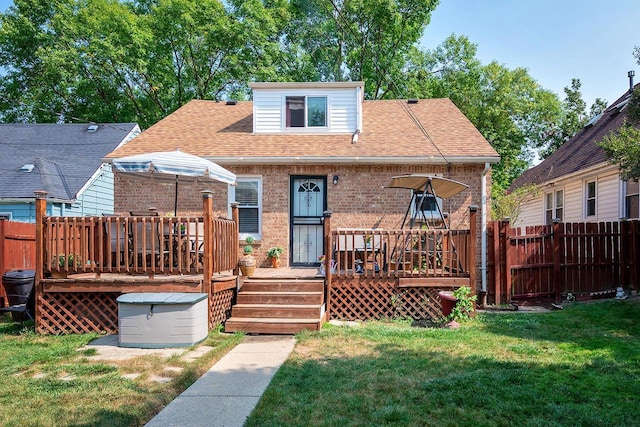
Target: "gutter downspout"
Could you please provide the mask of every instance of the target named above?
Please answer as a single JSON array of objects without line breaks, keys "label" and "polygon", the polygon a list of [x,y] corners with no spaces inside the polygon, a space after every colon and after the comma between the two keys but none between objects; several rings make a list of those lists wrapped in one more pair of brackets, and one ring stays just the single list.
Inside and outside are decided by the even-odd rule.
[{"label": "gutter downspout", "polygon": [[481,177],[481,269],[481,303],[484,308],[487,303],[487,206],[487,174],[490,169],[490,163],[486,162]]}]

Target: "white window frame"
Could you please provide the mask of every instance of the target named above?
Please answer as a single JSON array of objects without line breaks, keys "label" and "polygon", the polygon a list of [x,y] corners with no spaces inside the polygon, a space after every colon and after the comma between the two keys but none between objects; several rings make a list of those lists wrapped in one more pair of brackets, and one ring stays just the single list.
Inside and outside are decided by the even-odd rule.
[{"label": "white window frame", "polygon": [[[282,130],[289,132],[302,132],[325,131],[329,129],[330,106],[329,101],[329,97],[326,95],[312,95],[290,94],[286,94],[283,99]],[[287,98],[304,98],[304,126],[300,127],[293,127],[287,126]],[[324,98],[326,107],[325,112],[325,126],[308,126],[308,98]]]},{"label": "white window frame", "polygon": [[[583,210],[584,208],[584,219],[592,218],[590,219],[597,218],[597,206],[598,188],[598,184],[597,179],[590,179],[584,181],[583,189],[584,199]],[[593,198],[589,198],[589,186],[592,182],[595,188],[594,189],[594,194]],[[589,214],[589,201],[593,199],[594,210],[593,214]]]},{"label": "white window frame", "polygon": [[12,212],[1,212],[0,210],[0,219],[3,219],[11,221],[13,216]]},{"label": "white window frame", "polygon": [[[629,211],[628,204],[628,198],[630,195],[628,192],[628,181],[622,181],[622,213],[621,217],[631,219],[640,219],[640,215],[636,217],[629,217],[628,212]],[[632,196],[637,196],[640,200],[640,184],[638,184],[638,191],[630,194]],[[637,182],[639,181],[634,181]]]},{"label": "white window frame", "polygon": [[[556,218],[561,222],[564,221],[564,207],[565,195],[564,188],[557,188],[552,191],[546,192],[543,197],[544,197],[543,202],[544,211],[543,215],[544,219],[544,223],[547,225],[551,225]],[[558,194],[562,192],[562,204],[558,207]],[[558,209],[562,209],[562,214],[560,217],[558,214]],[[549,221],[548,212],[551,211],[551,221]],[[549,197],[551,197],[551,206],[549,206]]]},{"label": "white window frame", "polygon": [[[237,176],[237,182],[258,182],[258,202],[257,206],[250,206],[250,208],[258,208],[258,233],[239,233],[240,240],[244,240],[250,236],[257,240],[261,240],[263,225],[263,208],[262,204],[263,198],[263,178],[259,175],[244,175],[240,176]],[[228,193],[229,211],[229,217],[231,217],[231,203],[236,202],[236,186],[229,186],[230,189]],[[244,208],[238,205],[238,209],[242,209]]]}]

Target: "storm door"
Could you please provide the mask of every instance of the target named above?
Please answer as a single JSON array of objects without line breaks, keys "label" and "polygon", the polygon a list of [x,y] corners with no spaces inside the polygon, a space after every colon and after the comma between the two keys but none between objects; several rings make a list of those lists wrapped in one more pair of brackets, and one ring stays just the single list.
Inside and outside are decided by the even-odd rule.
[{"label": "storm door", "polygon": [[299,177],[293,176],[291,180],[291,249],[292,265],[317,265],[320,257],[323,253],[323,213],[326,208],[326,177]]}]

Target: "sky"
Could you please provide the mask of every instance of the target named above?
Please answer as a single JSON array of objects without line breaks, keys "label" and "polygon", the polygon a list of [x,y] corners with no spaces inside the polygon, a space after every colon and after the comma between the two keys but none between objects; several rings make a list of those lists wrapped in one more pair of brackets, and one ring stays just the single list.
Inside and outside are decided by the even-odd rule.
[{"label": "sky", "polygon": [[640,67],[633,56],[634,46],[640,46],[640,0],[630,0],[596,1],[590,0],[441,0],[433,15],[420,44],[423,48],[432,49],[441,44],[450,34],[465,35],[478,47],[477,58],[485,65],[494,60],[510,69],[519,67],[526,68],[531,76],[544,88],[555,92],[564,100],[564,87],[570,86],[572,77],[580,79],[582,95],[588,109],[596,98],[603,98],[609,104],[619,98],[629,87],[628,71],[632,70],[636,72],[634,83],[640,82]]},{"label": "sky", "polygon": [[[627,72],[634,69],[636,73],[635,82],[640,82],[640,68],[632,54],[634,46],[640,46],[640,0],[527,0],[440,0],[440,4],[436,9],[421,41],[421,46],[426,49],[438,47],[450,34],[465,35],[478,47],[477,57],[485,65],[494,60],[510,69],[519,67],[526,68],[531,76],[544,88],[555,92],[564,100],[564,87],[570,86],[572,77],[580,79],[583,98],[589,107],[597,97],[612,103],[630,87]],[[5,11],[13,2],[9,0],[0,0],[0,11]]]}]

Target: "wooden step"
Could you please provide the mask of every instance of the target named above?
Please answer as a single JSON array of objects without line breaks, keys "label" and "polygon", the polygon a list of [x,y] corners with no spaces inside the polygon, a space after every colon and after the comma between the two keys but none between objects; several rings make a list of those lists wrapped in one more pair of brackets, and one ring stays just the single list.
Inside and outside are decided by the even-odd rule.
[{"label": "wooden step", "polygon": [[324,282],[321,280],[314,281],[304,280],[262,280],[250,279],[244,281],[241,291],[256,292],[324,292]]},{"label": "wooden step", "polygon": [[295,305],[273,304],[237,304],[232,307],[232,318],[236,317],[243,318],[282,318],[305,319],[319,319],[321,315],[322,305]]},{"label": "wooden step", "polygon": [[294,334],[306,330],[320,330],[321,322],[319,319],[269,318],[238,318],[232,317],[225,322],[225,332],[263,333],[264,334]]},{"label": "wooden step", "polygon": [[323,304],[324,295],[323,292],[263,292],[243,291],[238,293],[237,298],[237,304],[300,304],[304,305],[309,304]]}]

